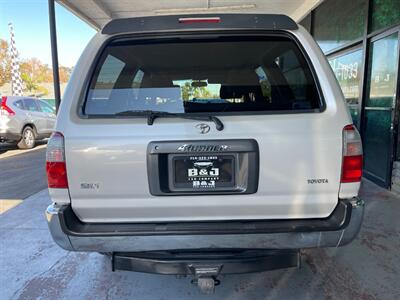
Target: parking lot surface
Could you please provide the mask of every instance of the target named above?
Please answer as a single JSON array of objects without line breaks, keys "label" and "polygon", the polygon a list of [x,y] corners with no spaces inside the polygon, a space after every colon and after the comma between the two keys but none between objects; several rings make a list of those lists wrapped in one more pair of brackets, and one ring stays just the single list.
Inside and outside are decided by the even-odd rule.
[{"label": "parking lot surface", "polygon": [[45,148],[41,148],[34,151],[2,159],[0,159],[0,198],[3,199],[9,198],[14,199],[23,199],[47,187],[47,184],[45,170]]},{"label": "parking lot surface", "polygon": [[50,202],[47,191],[44,190],[28,198],[18,206],[0,215],[0,299],[197,299],[400,299],[400,257],[398,253],[400,246],[400,197],[380,188],[365,180],[360,194],[366,202],[366,213],[363,226],[359,236],[352,244],[339,248],[303,250],[301,268],[281,270],[243,275],[233,275],[221,277],[221,285],[217,287],[215,295],[203,295],[190,282],[190,278],[177,279],[172,276],[155,275],[121,271],[111,272],[110,263],[107,258],[96,253],[75,253],[62,250],[52,240],[49,234],[44,216],[44,210]]},{"label": "parking lot surface", "polygon": [[39,145],[32,149],[28,150],[20,150],[15,146],[17,145],[0,143],[0,214],[19,204],[27,197],[42,190],[47,187],[45,171],[45,142],[40,142]]}]

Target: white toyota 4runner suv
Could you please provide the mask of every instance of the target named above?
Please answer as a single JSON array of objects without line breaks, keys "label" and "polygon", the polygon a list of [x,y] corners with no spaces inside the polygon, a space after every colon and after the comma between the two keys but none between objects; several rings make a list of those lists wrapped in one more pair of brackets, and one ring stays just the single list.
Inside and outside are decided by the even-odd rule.
[{"label": "white toyota 4runner suv", "polygon": [[112,20],[93,38],[77,63],[60,106],[56,126],[47,148],[47,170],[49,191],[53,202],[47,209],[47,219],[52,236],[58,245],[67,250],[100,252],[111,256],[112,269],[167,274],[193,275],[199,287],[207,293],[213,290],[219,274],[254,272],[298,266],[300,259],[299,249],[315,247],[335,247],[347,244],[355,238],[362,223],[364,204],[357,196],[362,174],[362,146],[359,134],[353,125],[340,88],[325,57],[309,34],[288,17],[279,15],[222,14],[218,15],[162,16]]}]

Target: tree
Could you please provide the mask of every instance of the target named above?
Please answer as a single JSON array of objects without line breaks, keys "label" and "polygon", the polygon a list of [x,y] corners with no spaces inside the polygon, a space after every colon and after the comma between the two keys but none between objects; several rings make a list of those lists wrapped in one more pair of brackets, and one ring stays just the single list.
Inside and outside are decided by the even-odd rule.
[{"label": "tree", "polygon": [[26,89],[30,92],[34,92],[38,89],[38,85],[35,81],[30,75],[26,73],[22,73],[21,76],[22,79],[25,84]]},{"label": "tree", "polygon": [[[42,63],[39,59],[35,58],[31,58],[23,61],[20,66],[22,79],[25,84],[26,90],[32,93],[39,93],[44,95],[48,94],[48,90],[40,85],[43,83],[49,83],[53,81],[53,76],[52,69],[46,64]],[[71,68],[59,66],[60,83],[65,83],[69,80],[71,73]]]},{"label": "tree", "polygon": [[34,82],[38,83],[47,82],[51,82],[52,80],[52,74],[51,70],[47,64],[43,64],[39,59],[35,58],[30,58],[32,59],[25,60],[20,64],[21,74],[25,74],[24,76],[25,78],[30,77]]},{"label": "tree", "polygon": [[63,83],[67,83],[71,75],[72,71],[72,69],[67,67],[60,66],[59,69],[59,74],[60,82]]},{"label": "tree", "polygon": [[190,82],[185,82],[185,84],[181,87],[182,91],[182,98],[184,101],[188,101],[191,97],[193,94],[193,92],[194,88],[192,87]]},{"label": "tree", "polygon": [[211,93],[207,88],[203,86],[204,87],[196,87],[194,88],[194,92],[193,97],[196,98],[201,98],[206,99],[213,98],[212,94]]},{"label": "tree", "polygon": [[8,53],[9,46],[6,40],[0,39],[0,86],[4,85],[5,83],[10,81],[11,79],[11,61],[10,57]]},{"label": "tree", "polygon": [[35,58],[31,58],[31,59],[23,61],[20,65],[21,77],[25,85],[26,90],[31,93],[36,92],[39,86],[39,82],[47,81],[48,66],[42,64],[39,59]]},{"label": "tree", "polygon": [[190,99],[197,98],[202,99],[216,98],[205,86],[197,87],[193,87],[191,83],[192,82],[187,81],[183,86],[181,86],[182,95],[182,99],[185,101],[192,100]]},{"label": "tree", "polygon": [[[32,58],[21,61],[20,66],[21,78],[25,85],[26,90],[31,93],[40,93],[46,95],[49,91],[44,87],[40,85],[43,83],[51,83],[53,80],[53,75],[52,70],[49,65],[42,63],[38,58]],[[9,54],[9,46],[6,40],[0,39],[0,86],[11,81],[11,58]],[[66,83],[69,79],[73,68],[59,66],[60,83]]]}]

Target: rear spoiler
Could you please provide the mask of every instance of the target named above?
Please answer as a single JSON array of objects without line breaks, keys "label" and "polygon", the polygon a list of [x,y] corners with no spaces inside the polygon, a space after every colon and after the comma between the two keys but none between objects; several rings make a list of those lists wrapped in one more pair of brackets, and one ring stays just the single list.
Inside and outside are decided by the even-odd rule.
[{"label": "rear spoiler", "polygon": [[238,30],[242,29],[275,30],[294,30],[298,29],[296,22],[286,15],[273,14],[197,14],[195,15],[176,15],[158,16],[116,19],[111,21],[104,26],[101,33],[109,35],[125,33],[146,32],[178,31],[197,30]]}]

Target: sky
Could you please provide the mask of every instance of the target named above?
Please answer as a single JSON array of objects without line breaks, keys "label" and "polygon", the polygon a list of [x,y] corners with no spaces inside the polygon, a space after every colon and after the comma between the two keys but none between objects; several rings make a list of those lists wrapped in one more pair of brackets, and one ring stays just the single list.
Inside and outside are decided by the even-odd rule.
[{"label": "sky", "polygon": [[[21,59],[25,59],[34,57],[51,66],[51,55],[49,25],[48,12],[48,0],[0,0],[0,39],[10,40],[8,23],[13,22],[16,46]],[[94,29],[79,19],[61,6],[56,3],[57,38],[59,62],[60,66],[73,67],[87,44],[96,32]]]}]

